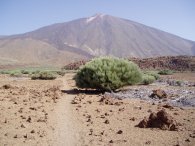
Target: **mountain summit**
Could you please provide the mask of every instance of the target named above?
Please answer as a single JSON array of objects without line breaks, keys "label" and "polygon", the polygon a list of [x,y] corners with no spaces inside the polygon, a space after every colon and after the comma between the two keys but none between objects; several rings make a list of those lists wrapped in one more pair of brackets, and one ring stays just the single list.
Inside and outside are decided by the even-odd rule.
[{"label": "mountain summit", "polygon": [[23,34],[0,38],[0,60],[4,59],[18,63],[22,62],[33,63],[38,63],[45,64],[50,63],[55,65],[66,64],[70,62],[82,59],[90,58],[94,56],[111,55],[121,57],[141,57],[141,58],[157,56],[195,55],[195,43],[172,34],[132,21],[103,14],[96,14],[96,15],[86,18],[79,19],[68,22],[55,24],[38,29],[34,31]]}]

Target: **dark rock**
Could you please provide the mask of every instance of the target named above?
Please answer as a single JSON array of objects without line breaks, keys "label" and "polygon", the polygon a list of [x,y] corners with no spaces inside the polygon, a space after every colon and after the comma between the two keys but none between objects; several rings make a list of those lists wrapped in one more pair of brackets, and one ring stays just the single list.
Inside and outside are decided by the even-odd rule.
[{"label": "dark rock", "polygon": [[162,106],[165,108],[172,109],[174,109],[174,107],[168,104],[166,104]]},{"label": "dark rock", "polygon": [[104,124],[105,122],[105,124],[109,124],[109,120],[105,120]]},{"label": "dark rock", "polygon": [[30,116],[29,116],[27,120],[27,122],[31,123],[31,119],[32,120]]},{"label": "dark rock", "polygon": [[6,84],[1,87],[4,89],[8,89],[12,88],[12,86],[8,84]]},{"label": "dark rock", "polygon": [[123,132],[124,131],[120,130],[116,133],[118,134],[122,134]]},{"label": "dark rock", "polygon": [[167,98],[168,97],[165,91],[160,89],[156,89],[158,90],[153,90],[153,92],[150,96],[151,98],[155,98],[158,97],[160,99]]},{"label": "dark rock", "polygon": [[190,142],[190,140],[188,139],[184,140],[187,142]]},{"label": "dark rock", "polygon": [[135,117],[133,117],[129,119],[132,121],[135,121]]},{"label": "dark rock", "polygon": [[147,145],[151,144],[151,141],[146,141],[145,144]]},{"label": "dark rock", "polygon": [[137,126],[137,127],[144,128],[159,128],[163,130],[168,130],[173,131],[178,130],[178,125],[174,119],[173,118],[173,117],[168,114],[165,110],[162,110],[156,113],[151,113],[148,119],[146,118],[143,119]]}]

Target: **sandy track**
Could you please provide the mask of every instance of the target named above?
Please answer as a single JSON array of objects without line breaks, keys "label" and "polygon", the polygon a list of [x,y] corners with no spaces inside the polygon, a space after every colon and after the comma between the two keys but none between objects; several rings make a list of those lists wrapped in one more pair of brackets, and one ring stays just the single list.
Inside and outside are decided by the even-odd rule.
[{"label": "sandy track", "polygon": [[[80,130],[79,126],[78,121],[73,110],[73,108],[71,102],[74,97],[74,95],[63,93],[57,104],[52,115],[51,116],[51,120],[55,121],[55,128],[53,140],[54,141],[52,145],[55,146],[72,146],[79,145],[79,134],[81,130]],[[63,83],[63,85],[61,88],[62,91],[67,91],[72,88],[70,86],[68,83],[69,75],[65,75],[62,79]]]}]

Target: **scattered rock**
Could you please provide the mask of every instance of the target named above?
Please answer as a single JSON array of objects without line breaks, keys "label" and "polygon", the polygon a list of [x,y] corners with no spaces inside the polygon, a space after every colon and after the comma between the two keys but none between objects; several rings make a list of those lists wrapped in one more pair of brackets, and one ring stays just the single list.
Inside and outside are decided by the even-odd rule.
[{"label": "scattered rock", "polygon": [[46,122],[46,119],[42,117],[38,119],[37,122]]},{"label": "scattered rock", "polygon": [[27,138],[27,134],[26,134],[22,137]]},{"label": "scattered rock", "polygon": [[35,130],[33,130],[29,133],[35,133]]},{"label": "scattered rock", "polygon": [[105,124],[109,124],[109,120],[105,120],[104,124],[105,122]]},{"label": "scattered rock", "polygon": [[21,128],[25,128],[27,127],[23,124],[21,124]]},{"label": "scattered rock", "polygon": [[133,117],[128,120],[135,121],[135,117]]},{"label": "scattered rock", "polygon": [[195,131],[189,135],[191,138],[195,138]]},{"label": "scattered rock", "polygon": [[188,139],[184,140],[187,142],[190,142],[190,140]]},{"label": "scattered rock", "polygon": [[77,104],[79,103],[74,100],[73,101],[72,99],[71,104]]},{"label": "scattered rock", "polygon": [[31,119],[32,120],[30,116],[29,116],[27,120],[27,122],[31,123]]},{"label": "scattered rock", "polygon": [[36,108],[32,107],[28,108],[31,110],[36,110]]},{"label": "scattered rock", "polygon": [[159,128],[163,130],[168,130],[173,131],[178,130],[178,125],[174,119],[164,110],[162,110],[156,113],[151,113],[148,119],[145,117],[137,126],[137,127],[144,128]]},{"label": "scattered rock", "polygon": [[110,93],[105,93],[105,95],[98,101],[102,104],[110,105],[114,105],[119,106],[123,104],[123,102],[122,101],[118,101],[119,99],[111,97],[113,96],[109,94],[112,94]]},{"label": "scattered rock", "polygon": [[23,108],[21,108],[17,111],[20,113],[24,112],[23,111],[22,112]]},{"label": "scattered rock", "polygon": [[118,134],[122,134],[123,132],[124,131],[120,130],[116,133]]},{"label": "scattered rock", "polygon": [[146,141],[145,144],[147,145],[151,144],[151,141]]},{"label": "scattered rock", "polygon": [[164,90],[158,89],[157,90],[153,90],[153,93],[149,96],[152,98],[157,98],[161,99],[166,98],[168,97],[166,92]]},{"label": "scattered rock", "polygon": [[12,86],[8,84],[6,84],[1,87],[4,89],[8,89],[12,88]]},{"label": "scattered rock", "polygon": [[172,109],[174,109],[174,107],[168,104],[166,104],[162,106],[165,108]]},{"label": "scattered rock", "polygon": [[6,118],[4,122],[5,123],[7,123],[8,122]]}]

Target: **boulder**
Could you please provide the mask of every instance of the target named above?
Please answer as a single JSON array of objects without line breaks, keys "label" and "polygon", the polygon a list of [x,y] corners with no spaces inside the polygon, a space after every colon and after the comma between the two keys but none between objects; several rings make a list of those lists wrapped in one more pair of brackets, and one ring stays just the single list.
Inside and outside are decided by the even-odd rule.
[{"label": "boulder", "polygon": [[137,126],[137,127],[144,128],[159,128],[163,130],[168,130],[173,131],[178,130],[178,126],[177,122],[173,119],[173,117],[168,114],[165,110],[160,110],[159,112],[155,113],[151,113],[149,117],[150,118],[146,118],[146,117],[141,121],[140,122]]}]

